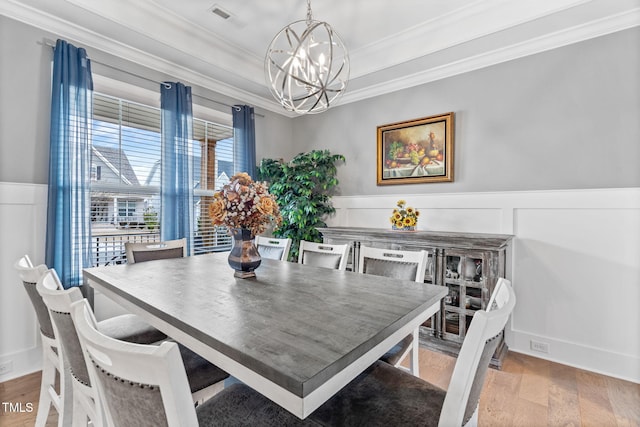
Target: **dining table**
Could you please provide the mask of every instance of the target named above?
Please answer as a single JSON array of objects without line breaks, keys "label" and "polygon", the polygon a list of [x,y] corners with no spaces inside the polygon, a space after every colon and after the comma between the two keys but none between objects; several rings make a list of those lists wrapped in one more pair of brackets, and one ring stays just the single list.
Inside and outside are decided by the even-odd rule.
[{"label": "dining table", "polygon": [[300,418],[305,418],[405,337],[416,332],[421,325],[439,310],[442,298],[447,294],[445,287],[263,258],[254,278],[236,278],[228,263],[228,253],[220,252],[200,255],[130,264],[84,268],[84,276],[89,285],[180,343],[184,345]]}]

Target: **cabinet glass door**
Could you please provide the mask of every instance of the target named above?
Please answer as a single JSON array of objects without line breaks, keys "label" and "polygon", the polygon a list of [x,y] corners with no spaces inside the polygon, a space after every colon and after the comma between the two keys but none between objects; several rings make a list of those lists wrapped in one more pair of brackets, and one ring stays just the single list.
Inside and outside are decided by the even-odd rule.
[{"label": "cabinet glass door", "polygon": [[443,263],[444,273],[444,284],[448,289],[448,294],[444,299],[442,314],[442,338],[462,343],[475,312],[485,308],[487,299],[486,280],[483,272],[487,259],[485,253],[461,251],[445,251]]}]

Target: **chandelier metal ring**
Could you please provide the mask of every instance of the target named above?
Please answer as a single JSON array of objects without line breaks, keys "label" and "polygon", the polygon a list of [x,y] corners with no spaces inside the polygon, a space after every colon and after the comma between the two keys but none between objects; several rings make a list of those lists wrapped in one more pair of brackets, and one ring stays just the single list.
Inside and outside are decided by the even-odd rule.
[{"label": "chandelier metal ring", "polygon": [[349,60],[347,51],[341,38],[326,22],[316,21],[311,18],[310,4],[308,6],[307,19],[293,22],[282,29],[274,38],[269,46],[265,60],[265,74],[270,91],[286,110],[301,114],[311,114],[326,111],[345,91],[349,75]]}]

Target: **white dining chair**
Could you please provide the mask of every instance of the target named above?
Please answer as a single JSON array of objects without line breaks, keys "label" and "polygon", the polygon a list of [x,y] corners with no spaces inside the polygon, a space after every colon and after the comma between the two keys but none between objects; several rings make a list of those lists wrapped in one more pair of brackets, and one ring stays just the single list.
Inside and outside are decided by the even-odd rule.
[{"label": "white dining chair", "polygon": [[[227,378],[228,374],[207,361],[196,353],[179,344],[179,348],[184,362],[186,366],[194,401],[200,404],[209,399],[220,391],[223,387],[223,380]],[[125,242],[125,249],[127,256],[127,262],[133,264],[163,259],[181,258],[186,256],[186,238],[170,240],[157,242],[141,243]]]},{"label": "white dining chair", "polygon": [[[71,382],[63,375],[64,371],[61,358],[59,354],[60,344],[56,336],[46,305],[35,287],[37,283],[47,270],[46,264],[34,266],[29,257],[25,255],[18,260],[14,265],[15,270],[17,271],[34,309],[38,322],[42,348],[42,370],[38,409],[35,425],[37,427],[44,427],[52,407],[58,412],[59,426],[66,422],[70,426],[72,405]],[[56,376],[60,377],[59,391],[56,390]]]},{"label": "white dining chair", "polygon": [[143,345],[124,342],[108,337],[99,331],[87,300],[74,302],[72,309],[72,316],[77,329],[81,345],[88,357],[91,379],[98,388],[105,410],[108,427],[135,426],[185,426],[189,427],[228,426],[301,426],[307,424],[247,386],[241,383],[232,384],[202,404],[194,407],[189,392],[189,385],[177,343],[165,341],[157,345]]},{"label": "white dining chair", "polygon": [[[77,333],[71,314],[71,304],[84,299],[78,287],[63,290],[55,270],[51,269],[46,272],[37,283],[37,290],[48,308],[55,332],[61,345],[61,354],[64,380],[72,384],[73,425],[86,425],[89,420],[98,427],[104,424],[104,415],[88,373],[86,360],[79,344]],[[193,403],[200,403],[222,389],[224,380],[228,378],[228,374],[185,347],[178,345],[180,355],[186,370]],[[138,344],[150,344],[166,340],[166,335],[149,326],[133,314],[125,314],[97,322],[96,326],[103,334],[117,340]]]},{"label": "white dining chair", "polygon": [[505,298],[499,300],[491,311],[480,310],[475,313],[459,353],[447,390],[441,388],[381,361],[376,362],[310,415],[307,419],[309,423],[316,423],[320,425],[363,426],[417,425],[446,427],[453,426],[477,426],[479,399],[491,358],[498,344],[504,328],[516,304],[515,294],[508,281],[504,281],[504,292]]},{"label": "white dining chair", "polygon": [[125,250],[127,263],[134,264],[132,263],[163,259],[167,259],[183,257],[187,256],[187,247],[186,238],[171,240],[156,242],[125,242]]},{"label": "white dining chair", "polygon": [[262,258],[279,260],[284,261],[288,260],[291,244],[291,238],[278,238],[263,236],[256,236],[255,239],[256,246],[259,253]]},{"label": "white dining chair", "polygon": [[497,281],[486,308],[486,311],[491,311],[491,310],[504,305],[509,296],[507,288],[510,284],[509,280],[504,278],[500,277]]},{"label": "white dining chair", "polygon": [[332,244],[312,242],[301,240],[299,247],[298,263],[312,266],[330,268],[340,270],[345,270],[347,265],[349,246],[348,244]]},{"label": "white dining chair", "polygon": [[[426,250],[412,251],[394,250],[361,246],[359,257],[359,272],[361,273],[387,277],[404,280],[411,280],[420,283],[424,283],[425,270],[428,258],[428,254]],[[401,363],[408,354],[409,356],[409,370],[414,376],[419,376],[419,329],[416,329],[413,333],[405,338],[386,353],[381,360],[397,367],[401,367]]]},{"label": "white dining chair", "polygon": [[38,281],[36,288],[48,308],[55,332],[60,343],[59,352],[63,368],[60,380],[66,384],[70,384],[70,389],[64,390],[71,395],[72,409],[66,417],[72,417],[73,426],[86,426],[90,421],[93,426],[99,427],[104,426],[103,413],[100,407],[100,400],[95,390],[91,385],[86,365],[70,315],[70,307],[72,302],[83,299],[82,294],[77,286],[64,291],[54,270],[48,270]]}]

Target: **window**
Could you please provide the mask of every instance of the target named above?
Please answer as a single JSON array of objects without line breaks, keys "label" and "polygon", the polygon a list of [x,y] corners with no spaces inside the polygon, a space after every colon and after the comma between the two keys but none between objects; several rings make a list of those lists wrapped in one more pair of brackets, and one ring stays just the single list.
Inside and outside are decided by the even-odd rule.
[{"label": "window", "polygon": [[[124,241],[144,242],[160,240],[160,230],[162,221],[159,217],[161,204],[160,191],[161,155],[161,118],[160,109],[94,92],[94,116],[92,134],[92,166],[91,173],[92,195],[91,214],[94,256],[94,265],[105,265],[125,262]],[[233,170],[233,128],[194,117],[194,137],[192,149],[192,158],[194,198],[194,254],[230,249],[231,241],[225,228],[211,226],[207,218],[207,206],[215,191],[227,182]]]},{"label": "window", "polygon": [[91,182],[98,181],[101,179],[101,166],[97,166],[94,164],[92,164],[91,169]]},{"label": "window", "polygon": [[120,221],[125,221],[131,219],[138,219],[136,215],[137,215],[137,210],[138,200],[122,200],[118,199],[118,216]]}]

